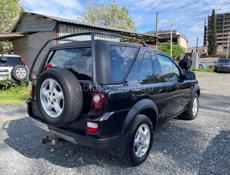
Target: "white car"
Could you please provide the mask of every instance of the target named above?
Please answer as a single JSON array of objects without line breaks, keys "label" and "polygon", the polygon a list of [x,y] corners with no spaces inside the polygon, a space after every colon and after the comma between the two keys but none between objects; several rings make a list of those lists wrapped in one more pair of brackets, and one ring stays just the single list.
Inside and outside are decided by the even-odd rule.
[{"label": "white car", "polygon": [[8,79],[13,81],[14,82],[23,82],[28,83],[28,68],[23,61],[23,60],[19,55],[7,54],[0,54],[0,81]]}]

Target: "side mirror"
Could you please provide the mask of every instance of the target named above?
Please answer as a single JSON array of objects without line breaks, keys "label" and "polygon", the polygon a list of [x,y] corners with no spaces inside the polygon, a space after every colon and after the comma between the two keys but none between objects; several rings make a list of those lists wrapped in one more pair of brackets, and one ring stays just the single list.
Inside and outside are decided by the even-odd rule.
[{"label": "side mirror", "polygon": [[196,78],[196,74],[193,72],[186,72],[184,76],[184,79],[187,80],[195,80]]}]

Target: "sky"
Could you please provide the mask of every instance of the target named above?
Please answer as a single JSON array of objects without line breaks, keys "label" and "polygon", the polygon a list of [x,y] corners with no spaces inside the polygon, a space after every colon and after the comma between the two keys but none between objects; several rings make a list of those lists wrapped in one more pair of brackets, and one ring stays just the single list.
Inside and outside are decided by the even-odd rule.
[{"label": "sky", "polygon": [[[188,39],[189,43],[189,47],[195,46],[197,37],[199,38],[199,46],[203,46],[203,40],[204,22],[208,15],[212,15],[211,14],[212,9],[216,9],[216,13],[221,13],[230,12],[230,0],[122,0],[115,0],[121,6],[125,6],[129,10],[129,14],[136,23],[137,31],[140,32],[155,31],[155,16],[157,11],[159,14],[159,30],[170,30],[172,26],[172,28],[185,35]],[[84,11],[88,2],[92,2],[89,0],[25,0],[21,0],[21,4],[26,11],[42,14],[70,19],[77,19]],[[111,3],[114,1],[104,0],[92,0],[93,2],[100,3]]]}]

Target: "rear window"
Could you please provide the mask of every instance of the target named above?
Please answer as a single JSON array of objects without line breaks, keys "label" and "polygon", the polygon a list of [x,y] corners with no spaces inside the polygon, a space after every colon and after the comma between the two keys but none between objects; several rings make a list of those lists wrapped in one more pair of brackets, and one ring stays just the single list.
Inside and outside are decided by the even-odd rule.
[{"label": "rear window", "polygon": [[217,61],[220,63],[230,63],[230,59],[221,58]]},{"label": "rear window", "polygon": [[3,57],[5,58],[0,57],[0,66],[3,67],[14,67],[18,65],[22,65],[22,61],[20,57]]},{"label": "rear window", "polygon": [[136,47],[120,46],[110,46],[111,64],[111,78],[113,82],[120,82],[124,77],[127,73],[130,68],[132,62],[136,54],[137,50],[137,48]]},{"label": "rear window", "polygon": [[58,50],[53,53],[50,54],[51,56],[49,63],[50,63],[55,67],[60,67],[73,70],[79,74],[87,75],[88,77],[92,77],[92,70],[93,70],[92,66],[93,62],[92,57],[92,49],[90,48],[74,48],[72,49]]}]

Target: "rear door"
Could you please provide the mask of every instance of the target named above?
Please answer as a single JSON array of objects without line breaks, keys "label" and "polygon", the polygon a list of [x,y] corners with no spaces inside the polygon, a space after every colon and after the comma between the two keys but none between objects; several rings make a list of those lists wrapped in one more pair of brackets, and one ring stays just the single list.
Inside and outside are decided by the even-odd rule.
[{"label": "rear door", "polygon": [[90,88],[92,81],[93,63],[92,52],[92,48],[90,47],[79,47],[73,48],[72,47],[68,48],[55,50],[50,51],[49,55],[48,53],[48,58],[46,63],[48,63],[52,65],[52,67],[57,67],[64,68],[69,70],[76,76],[80,83],[82,87],[83,91],[83,109],[82,113],[87,113],[90,111],[90,107],[91,99]]}]

